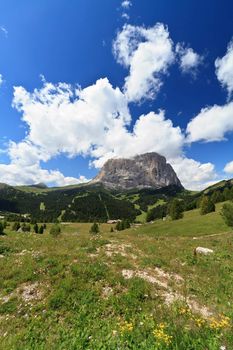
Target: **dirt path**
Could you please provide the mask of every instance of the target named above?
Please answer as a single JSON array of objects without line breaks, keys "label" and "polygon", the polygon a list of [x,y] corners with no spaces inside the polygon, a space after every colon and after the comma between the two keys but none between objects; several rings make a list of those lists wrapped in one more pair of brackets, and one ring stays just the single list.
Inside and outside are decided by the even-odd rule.
[{"label": "dirt path", "polygon": [[209,238],[213,237],[226,235],[232,232],[225,232],[221,233],[214,234],[199,236],[195,237],[195,236],[191,238],[194,240],[202,239],[205,238]]}]

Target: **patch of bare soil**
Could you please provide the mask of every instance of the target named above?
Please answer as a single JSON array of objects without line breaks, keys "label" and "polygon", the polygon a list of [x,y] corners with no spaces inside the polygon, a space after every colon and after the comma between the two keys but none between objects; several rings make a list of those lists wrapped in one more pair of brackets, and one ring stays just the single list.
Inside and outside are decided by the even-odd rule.
[{"label": "patch of bare soil", "polygon": [[105,252],[105,254],[109,257],[118,254],[124,257],[128,257],[133,259],[134,260],[138,259],[136,255],[129,252],[130,249],[132,249],[132,245],[130,244],[109,243],[104,246]]},{"label": "patch of bare soil", "polygon": [[1,297],[0,300],[2,303],[6,303],[7,302],[13,297],[17,296],[21,298],[25,303],[30,304],[34,302],[34,301],[38,301],[42,299],[43,295],[43,293],[38,282],[34,282],[36,283],[25,283],[21,285],[14,291],[5,296]]},{"label": "patch of bare soil", "polygon": [[114,294],[113,293],[113,288],[109,286],[104,286],[102,290],[102,296],[104,299],[108,299],[110,295]]},{"label": "patch of bare soil", "polygon": [[[156,269],[133,270],[128,270],[126,269],[122,270],[122,276],[126,279],[130,279],[134,277],[139,277],[150,283],[155,284],[161,288],[160,294],[163,299],[166,305],[170,305],[177,301],[186,303],[193,312],[198,313],[204,318],[210,317],[213,313],[204,305],[200,305],[197,301],[190,297],[185,297],[179,290],[182,285],[184,281],[182,277],[177,274],[165,272],[160,268],[154,268]],[[171,281],[176,283],[176,288],[175,292],[169,285]]]},{"label": "patch of bare soil", "polygon": [[35,300],[35,301],[43,299],[42,298],[43,294],[41,290],[38,282],[36,282],[32,284],[26,283],[17,288],[17,292],[23,300],[24,302],[29,303]]}]

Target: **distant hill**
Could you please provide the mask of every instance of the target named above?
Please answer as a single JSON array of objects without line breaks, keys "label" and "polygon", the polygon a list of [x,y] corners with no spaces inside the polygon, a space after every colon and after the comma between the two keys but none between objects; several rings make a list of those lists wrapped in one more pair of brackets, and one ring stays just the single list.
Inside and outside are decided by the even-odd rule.
[{"label": "distant hill", "polygon": [[101,184],[95,184],[86,186],[57,188],[51,189],[36,189],[33,187],[21,187],[3,186],[0,189],[0,212],[14,213],[18,215],[26,214],[30,214],[33,219],[40,222],[52,222],[58,220],[65,221],[92,222],[94,221],[105,222],[110,219],[120,219],[127,218],[133,222],[142,212],[146,212],[148,205],[154,204],[161,198],[166,201],[173,197],[178,193],[183,191],[180,187],[174,186],[169,186],[162,189],[149,189],[122,191],[111,190],[107,189]]}]

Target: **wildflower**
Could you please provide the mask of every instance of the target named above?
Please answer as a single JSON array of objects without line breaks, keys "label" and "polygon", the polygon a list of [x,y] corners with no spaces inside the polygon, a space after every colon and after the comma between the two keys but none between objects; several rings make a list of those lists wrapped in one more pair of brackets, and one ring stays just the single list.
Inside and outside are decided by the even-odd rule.
[{"label": "wildflower", "polygon": [[125,321],[124,323],[120,325],[120,330],[122,334],[128,332],[132,332],[133,328],[133,324],[129,322]]},{"label": "wildflower", "polygon": [[168,334],[167,334],[165,330],[166,326],[164,323],[160,323],[157,328],[153,331],[153,334],[156,339],[159,343],[165,343],[167,345],[171,344],[172,340],[173,337]]},{"label": "wildflower", "polygon": [[185,307],[181,307],[178,311],[178,312],[180,315],[184,315],[191,316],[191,311],[189,307],[187,306]]},{"label": "wildflower", "polygon": [[217,331],[218,330],[225,329],[223,328],[228,328],[230,325],[230,318],[226,316],[222,315],[221,314],[220,319],[212,318],[210,320],[210,328]]},{"label": "wildflower", "polygon": [[197,326],[200,328],[204,326],[205,324],[205,320],[201,318],[195,318],[194,321],[195,321]]}]

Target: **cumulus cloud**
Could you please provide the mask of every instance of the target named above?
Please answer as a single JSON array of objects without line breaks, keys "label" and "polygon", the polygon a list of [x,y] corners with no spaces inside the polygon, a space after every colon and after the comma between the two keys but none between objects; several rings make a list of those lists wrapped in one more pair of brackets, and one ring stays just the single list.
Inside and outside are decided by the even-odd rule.
[{"label": "cumulus cloud", "polygon": [[216,105],[202,109],[199,114],[190,121],[187,126],[187,132],[188,136],[187,139],[189,142],[202,141],[210,142],[211,141],[221,141],[225,139],[226,133],[233,131],[233,102],[231,102],[222,106]]},{"label": "cumulus cloud", "polygon": [[224,172],[228,174],[233,174],[233,161],[231,161],[227,163],[224,168]]},{"label": "cumulus cloud", "polygon": [[0,164],[0,182],[7,183],[12,185],[27,184],[33,184],[41,182],[45,183],[49,185],[56,185],[61,186],[74,184],[81,183],[88,181],[85,177],[81,176],[79,178],[71,177],[66,177],[58,170],[50,170],[42,169],[40,163],[41,159],[45,161],[49,159],[49,154],[42,154],[41,149],[37,147],[33,144],[28,141],[24,141],[17,143],[10,141],[8,149],[8,155],[10,159],[10,164]]},{"label": "cumulus cloud", "polygon": [[195,52],[194,51],[192,48],[186,47],[182,44],[178,43],[176,46],[176,52],[179,58],[179,62],[180,68],[183,73],[190,73],[194,75],[196,75],[198,66],[202,63],[203,59],[203,57]]},{"label": "cumulus cloud", "polygon": [[56,170],[50,170],[42,169],[37,163],[29,166],[23,167],[16,163],[11,163],[9,164],[0,164],[0,182],[9,184],[14,185],[21,185],[23,184],[28,185],[37,183],[42,182],[51,185],[63,186],[81,183],[88,181],[85,177],[82,176],[78,178],[70,177],[65,177],[60,171]]},{"label": "cumulus cloud", "polygon": [[138,102],[146,98],[153,98],[161,88],[162,82],[161,76],[167,73],[168,67],[174,62],[173,44],[171,39],[170,39],[168,30],[162,23],[157,23],[155,26],[147,29],[139,26],[124,25],[122,30],[118,33],[113,45],[113,52],[118,62],[127,68],[129,68],[129,74],[125,80],[124,91],[128,101]]},{"label": "cumulus cloud", "polygon": [[124,124],[130,123],[130,116],[126,100],[119,88],[114,89],[107,79],[99,79],[95,84],[84,89],[60,83],[55,85],[46,82],[40,91],[36,89],[31,93],[27,92],[23,87],[16,87],[14,90],[14,97],[13,104],[22,115],[22,120],[28,125],[29,129],[27,140],[41,148],[43,154],[46,153],[51,157],[61,153],[65,153],[70,157],[74,156],[78,154],[87,155],[95,144],[99,144],[107,131],[112,128],[118,119]]},{"label": "cumulus cloud", "polygon": [[141,115],[133,126],[132,132],[128,130],[131,120],[125,95],[118,88],[114,89],[107,79],[100,79],[93,85],[84,89],[76,89],[69,85],[63,84],[54,85],[47,83],[40,89],[30,93],[21,87],[15,88],[13,104],[22,114],[22,119],[27,125],[29,129],[25,140],[18,144],[12,142],[9,151],[11,159],[15,162],[22,158],[27,164],[39,160],[47,161],[54,156],[63,153],[71,157],[78,155],[87,155],[95,158],[94,166],[102,166],[104,161],[110,157],[132,156],[138,153],[153,151],[163,154],[168,157],[174,157],[180,154],[184,139],[180,128],[173,126],[171,120],[165,118],[164,110],[157,113],[152,112],[146,115]]},{"label": "cumulus cloud", "polygon": [[122,0],[121,6],[125,9],[129,9],[130,7],[131,5],[132,7],[132,2],[129,0],[124,0],[123,2]]},{"label": "cumulus cloud", "polygon": [[60,83],[56,85],[45,82],[41,89],[36,89],[31,93],[27,91],[22,87],[14,87],[14,94],[13,105],[22,115],[22,120],[26,123],[28,130],[25,139],[18,143],[10,142],[8,148],[8,155],[10,159],[10,164],[0,164],[0,181],[15,184],[28,184],[38,182],[44,182],[48,184],[64,185],[78,183],[88,181],[84,176],[78,178],[70,177],[65,177],[60,171],[49,171],[41,168],[41,161],[46,162],[53,157],[62,153],[70,157],[80,154],[84,155],[91,154],[92,150],[101,145],[101,141],[106,133],[111,129],[116,129],[115,125],[120,123],[123,127],[130,122],[130,116],[126,100],[124,96],[118,88],[114,89],[107,79],[100,79],[95,84],[84,89]]},{"label": "cumulus cloud", "polygon": [[216,182],[218,177],[213,164],[208,162],[209,163],[201,163],[192,159],[184,157],[180,157],[171,160],[171,164],[178,175],[181,182],[185,188],[192,190],[201,190],[206,187],[211,185]]},{"label": "cumulus cloud", "polygon": [[170,119],[165,119],[164,111],[160,111],[159,113],[150,112],[149,114],[140,116],[134,125],[132,132],[130,132],[125,128],[116,123],[116,127],[109,131],[103,141],[102,145],[93,150],[91,154],[95,159],[92,163],[97,167],[101,167],[107,159],[117,157],[131,157],[135,155],[153,151],[161,154],[168,158],[176,157],[182,153],[182,148],[184,139],[180,127],[174,127]]},{"label": "cumulus cloud", "polygon": [[233,40],[229,43],[226,54],[221,58],[217,58],[215,62],[216,72],[217,77],[222,86],[227,89],[228,93],[229,98],[230,97],[233,91]]}]

